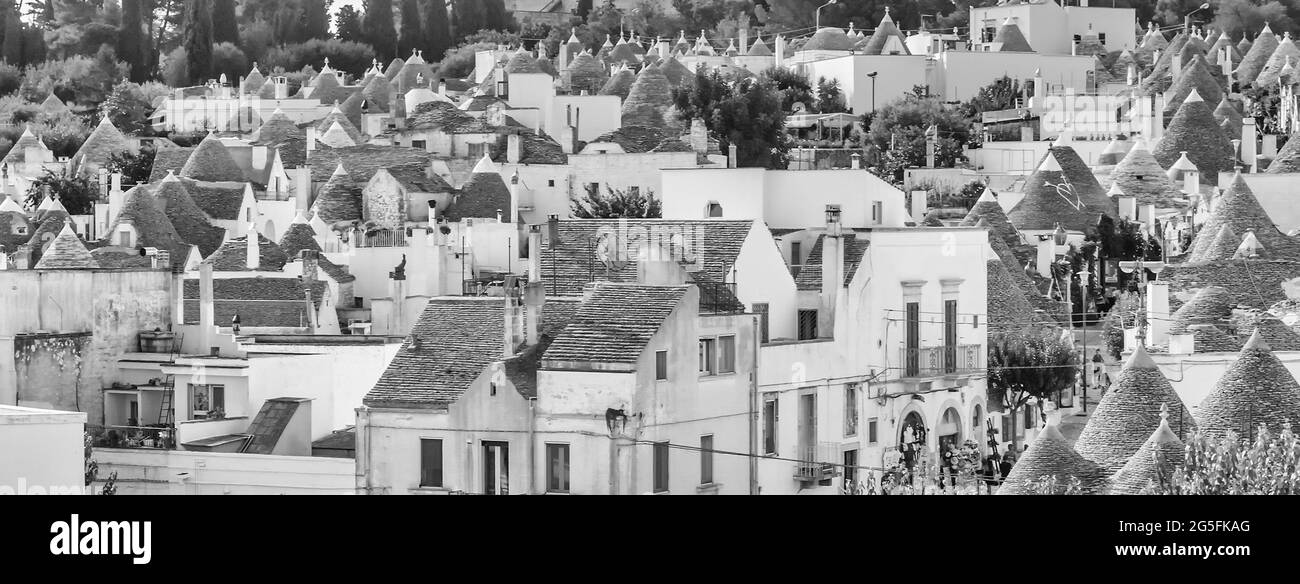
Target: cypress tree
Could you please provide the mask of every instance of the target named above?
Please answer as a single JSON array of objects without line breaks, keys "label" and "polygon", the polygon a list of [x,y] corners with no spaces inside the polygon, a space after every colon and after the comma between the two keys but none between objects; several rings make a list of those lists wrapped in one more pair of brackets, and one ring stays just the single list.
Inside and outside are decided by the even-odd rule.
[{"label": "cypress tree", "polygon": [[422,48],[424,38],[418,8],[417,0],[401,0],[401,19],[398,44],[398,56],[404,58],[410,55],[414,49]]},{"label": "cypress tree", "polygon": [[24,64],[23,58],[24,32],[20,20],[11,5],[5,12],[3,51],[3,59],[12,65],[20,67]]},{"label": "cypress tree", "polygon": [[213,42],[218,43],[227,42],[239,46],[240,40],[235,11],[235,0],[212,0],[211,18]]},{"label": "cypress tree", "polygon": [[451,38],[450,21],[447,9],[446,0],[425,0],[425,24],[424,29],[425,39],[422,46],[426,53],[426,60],[430,62],[441,61],[445,55],[446,51],[451,47]]},{"label": "cypress tree", "polygon": [[484,20],[484,24],[483,28],[496,31],[506,31],[509,27],[509,16],[504,5],[504,0],[483,0]]},{"label": "cypress tree", "polygon": [[593,10],[593,0],[578,0],[577,5],[577,16],[585,22],[589,13]]},{"label": "cypress tree", "polygon": [[117,52],[118,58],[130,66],[129,80],[138,83],[147,81],[149,74],[146,42],[143,27],[141,0],[122,0],[121,8],[122,13],[118,39]]},{"label": "cypress tree", "polygon": [[21,55],[21,60],[24,64],[43,63],[46,59],[47,51],[44,36],[44,31],[40,27],[33,26],[22,28]]},{"label": "cypress tree", "polygon": [[334,17],[335,27],[335,33],[338,39],[343,41],[360,42],[365,42],[363,30],[361,13],[352,6],[344,5]]},{"label": "cypress tree", "polygon": [[389,61],[394,58],[397,44],[392,5],[392,0],[367,0],[363,28],[366,40],[372,46],[381,62]]},{"label": "cypress tree", "polygon": [[304,0],[304,26],[306,39],[330,39],[329,27],[330,19],[328,8],[329,0]]},{"label": "cypress tree", "polygon": [[455,23],[455,37],[458,41],[476,33],[486,27],[486,11],[482,0],[453,0]]},{"label": "cypress tree", "polygon": [[186,50],[189,78],[191,83],[200,84],[206,81],[210,77],[212,70],[213,25],[212,18],[212,5],[211,0],[187,0],[187,19],[184,34],[184,45]]}]

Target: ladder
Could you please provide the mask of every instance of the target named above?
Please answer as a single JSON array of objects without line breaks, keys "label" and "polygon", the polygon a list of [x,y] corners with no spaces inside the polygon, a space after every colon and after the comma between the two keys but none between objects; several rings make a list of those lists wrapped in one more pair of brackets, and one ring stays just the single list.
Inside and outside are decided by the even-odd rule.
[{"label": "ladder", "polygon": [[158,424],[170,427],[174,425],[175,418],[174,413],[174,375],[168,375],[164,378],[163,387],[164,387],[160,403],[160,412],[158,418]]}]

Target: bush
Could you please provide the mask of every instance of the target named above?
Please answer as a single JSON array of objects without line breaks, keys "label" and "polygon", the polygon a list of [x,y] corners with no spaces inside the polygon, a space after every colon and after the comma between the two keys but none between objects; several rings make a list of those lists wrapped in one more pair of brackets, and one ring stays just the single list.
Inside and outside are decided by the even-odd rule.
[{"label": "bush", "polygon": [[280,67],[288,71],[295,71],[310,66],[317,70],[321,68],[325,59],[329,59],[331,68],[358,76],[362,75],[371,66],[376,54],[370,46],[362,43],[341,41],[337,39],[322,40],[317,38],[304,42],[268,49],[263,58],[265,65],[272,67]]},{"label": "bush", "polygon": [[[40,136],[48,148],[52,150],[56,156],[72,156],[90,134],[91,128],[79,117],[70,113],[63,113],[52,117],[41,114],[30,119],[32,132]],[[0,137],[15,144],[25,130],[27,119],[12,126],[0,128]]]},{"label": "bush", "polygon": [[249,71],[249,64],[246,55],[240,48],[229,42],[224,42],[213,45],[213,71],[218,77],[223,74],[227,76],[227,81],[233,86],[237,84],[240,77]]},{"label": "bush", "polygon": [[185,87],[190,85],[189,80],[187,56],[187,52],[182,45],[165,55],[162,70],[163,82],[172,87]]},{"label": "bush", "polygon": [[27,66],[19,90],[23,97],[35,103],[40,103],[52,92],[66,103],[99,104],[106,98],[115,83],[129,74],[128,65],[116,61],[111,50],[102,51],[94,58],[79,55],[57,60],[52,60]]},{"label": "bush", "polygon": [[19,68],[4,61],[0,61],[0,96],[8,95],[18,90],[22,82],[22,74]]},{"label": "bush", "polygon": [[520,39],[518,35],[493,31],[481,31],[466,38],[462,44],[447,51],[438,68],[438,77],[460,79],[468,76],[475,69],[475,56],[478,51],[496,49],[498,45],[504,44],[509,45],[518,43]]}]

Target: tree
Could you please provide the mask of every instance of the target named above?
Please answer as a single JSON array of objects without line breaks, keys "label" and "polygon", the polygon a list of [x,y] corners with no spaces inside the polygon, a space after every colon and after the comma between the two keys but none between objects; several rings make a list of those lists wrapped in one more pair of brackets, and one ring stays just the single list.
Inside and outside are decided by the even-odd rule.
[{"label": "tree", "polygon": [[815,97],[812,91],[812,86],[806,77],[791,69],[774,67],[763,71],[762,76],[774,84],[781,97],[782,111],[791,112],[797,103],[809,108],[814,104]]},{"label": "tree", "polygon": [[[99,469],[99,465],[93,458],[93,439],[89,433],[84,433],[83,441],[84,449],[84,486],[89,487],[98,479]],[[99,494],[104,495],[116,495],[116,483],[118,476],[118,472],[114,471],[105,482]]]},{"label": "tree", "polygon": [[1288,8],[1276,0],[1265,2],[1258,0],[1218,0],[1215,4],[1214,27],[1229,34],[1235,39],[1239,39],[1242,34],[1257,35],[1267,22],[1274,31],[1294,30],[1296,26]]},{"label": "tree", "polygon": [[451,45],[451,36],[450,21],[447,9],[446,0],[423,0],[425,17],[423,30],[425,38],[421,46],[426,53],[428,62],[442,61]]},{"label": "tree", "polygon": [[43,201],[45,188],[63,204],[70,214],[77,215],[93,214],[95,202],[99,199],[99,188],[91,183],[89,177],[69,175],[66,170],[56,173],[53,169],[45,168],[43,174],[33,181],[26,196],[26,203],[34,209]]},{"label": "tree", "polygon": [[509,30],[511,23],[509,14],[506,10],[503,0],[479,0],[483,3],[484,19],[483,29],[501,31]]},{"label": "tree", "polygon": [[151,104],[145,97],[138,84],[124,80],[115,85],[107,98],[101,105],[100,110],[102,115],[108,117],[112,124],[122,132],[128,134],[138,134],[149,128],[148,117],[151,112]]},{"label": "tree", "polygon": [[487,29],[487,13],[486,8],[482,0],[452,0],[453,4],[454,26],[454,38],[460,41],[482,30]]},{"label": "tree", "polygon": [[1019,81],[1005,75],[983,87],[967,102],[962,107],[964,115],[972,120],[977,118],[985,112],[1015,109],[1021,94],[1022,88]]},{"label": "tree", "polygon": [[818,82],[817,95],[817,107],[819,112],[824,113],[838,113],[846,110],[842,91],[838,79],[832,79],[828,80],[824,77],[821,77]]},{"label": "tree", "polygon": [[397,38],[392,8],[392,0],[366,0],[365,17],[363,23],[363,31],[365,39],[374,49],[381,61],[387,62],[396,56],[397,44]]},{"label": "tree", "polygon": [[24,34],[23,25],[12,6],[5,10],[6,16],[4,24],[3,59],[12,65],[21,66],[25,64],[23,56]]},{"label": "tree", "polygon": [[653,192],[647,191],[643,194],[631,191],[617,190],[607,186],[605,195],[601,193],[597,184],[587,185],[584,196],[571,200],[571,208],[574,218],[662,218],[662,202],[654,197]]},{"label": "tree", "polygon": [[335,31],[335,35],[339,40],[347,42],[364,42],[364,37],[361,13],[350,5],[345,5],[336,13],[334,19]]},{"label": "tree", "polygon": [[869,138],[884,154],[882,162],[877,171],[881,177],[894,182],[901,182],[904,169],[910,166],[925,166],[927,160],[926,133],[931,125],[936,126],[938,131],[936,142],[936,165],[940,167],[951,166],[962,153],[962,146],[970,140],[970,121],[957,110],[933,97],[919,97],[913,94],[890,103],[879,109],[870,122]]},{"label": "tree", "polygon": [[138,83],[146,81],[150,74],[148,57],[150,50],[148,45],[149,39],[145,34],[143,23],[143,13],[141,5],[142,0],[122,0],[122,20],[118,35],[117,55],[130,66],[130,80]]},{"label": "tree", "polygon": [[1141,493],[1159,495],[1292,495],[1300,493],[1300,473],[1294,472],[1300,465],[1300,441],[1289,427],[1275,436],[1262,426],[1254,440],[1240,438],[1232,434],[1214,437],[1198,432],[1185,439],[1184,460],[1177,464],[1157,451],[1156,476]]},{"label": "tree", "polygon": [[213,44],[212,0],[188,0],[187,21],[184,36],[184,43],[189,83],[200,84],[211,76],[213,60]]},{"label": "tree", "polygon": [[235,0],[212,0],[212,9],[213,43],[230,43],[236,46],[240,46],[240,34],[235,12]]},{"label": "tree", "polygon": [[577,16],[584,21],[587,19],[588,15],[593,9],[593,0],[578,0],[576,10]]},{"label": "tree", "polygon": [[303,17],[304,39],[327,39],[332,38],[329,31],[330,20],[329,11],[331,0],[303,0]]},{"label": "tree", "polygon": [[244,52],[232,43],[224,42],[213,45],[212,54],[212,66],[213,74],[217,76],[226,75],[228,81],[236,80],[250,70],[250,64]]},{"label": "tree", "polygon": [[123,182],[127,184],[144,184],[149,182],[155,157],[155,151],[151,145],[144,145],[139,153],[133,154],[128,151],[113,153],[105,165],[109,173],[122,173]]},{"label": "tree", "polygon": [[[263,63],[272,68],[278,67],[287,72],[299,72],[308,66],[319,66],[327,57],[333,70],[361,73],[371,66],[376,57],[376,51],[368,44],[352,42],[346,42],[336,39],[323,40],[319,39],[312,39],[305,42],[269,49],[264,56]],[[295,82],[295,74],[289,74],[291,87]]]},{"label": "tree", "polygon": [[673,90],[673,102],[678,112],[678,121],[688,127],[695,118],[703,119],[711,137],[717,140],[723,151],[727,152],[732,145],[736,145],[738,166],[747,167],[784,168],[788,162],[789,143],[784,129],[786,114],[782,107],[782,99],[775,83],[762,77],[748,78],[734,84],[724,79],[718,71],[707,73],[702,69],[697,73],[694,85]]},{"label": "tree", "polygon": [[[1074,383],[1079,365],[1072,344],[1061,338],[1058,328],[1044,331],[1032,330],[998,333],[990,337],[988,349],[988,396],[991,402],[1001,404],[1008,409],[1013,420],[1018,420],[1017,413],[1032,400],[1036,401],[1041,412],[1044,399],[1057,394]],[[1014,434],[1010,438],[1014,447],[1018,442]]]},{"label": "tree", "polygon": [[[1171,26],[1184,24],[1184,15],[1197,10],[1201,5],[1207,3],[1203,0],[1157,0],[1155,8],[1155,16],[1165,24]],[[1218,2],[1209,3],[1209,8],[1199,10],[1193,17],[1196,24],[1213,20]]]},{"label": "tree", "polygon": [[411,54],[416,48],[421,48],[425,40],[418,11],[417,0],[401,0],[401,19],[398,43],[397,54],[403,56]]}]

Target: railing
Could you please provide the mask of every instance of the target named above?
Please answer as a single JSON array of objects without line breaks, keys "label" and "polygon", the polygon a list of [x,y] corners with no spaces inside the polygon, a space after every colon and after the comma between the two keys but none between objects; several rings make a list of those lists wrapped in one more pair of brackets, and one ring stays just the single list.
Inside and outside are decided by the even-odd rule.
[{"label": "railing", "polygon": [[164,424],[145,426],[111,425],[104,426],[87,424],[86,428],[92,438],[94,446],[107,448],[171,450],[176,448],[176,432],[174,426]]},{"label": "railing", "polygon": [[709,282],[696,282],[695,285],[699,288],[700,296],[700,312],[708,314],[729,313],[745,310],[743,306],[739,306],[735,298],[735,283]]},{"label": "railing", "polygon": [[353,232],[352,237],[356,247],[364,248],[383,247],[407,247],[407,241],[406,234],[404,229],[390,231],[388,230],[369,233]]},{"label": "railing", "polygon": [[954,345],[950,346],[901,348],[900,355],[904,370],[903,377],[908,378],[968,374],[983,368],[980,361],[981,345]]},{"label": "railing", "polygon": [[834,464],[838,461],[839,451],[837,445],[833,443],[822,443],[815,446],[804,446],[797,449],[798,460],[795,464],[794,479],[804,482],[826,481],[840,474],[839,467]]}]

